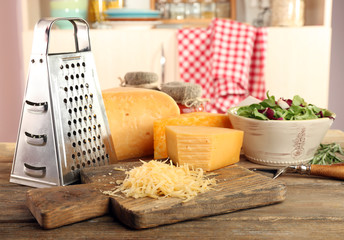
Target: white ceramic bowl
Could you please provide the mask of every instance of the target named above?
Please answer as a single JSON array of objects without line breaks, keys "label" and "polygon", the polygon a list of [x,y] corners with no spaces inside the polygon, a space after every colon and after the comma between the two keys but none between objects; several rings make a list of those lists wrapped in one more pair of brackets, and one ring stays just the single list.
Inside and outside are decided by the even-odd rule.
[{"label": "white ceramic bowl", "polygon": [[243,150],[245,156],[251,161],[260,164],[274,166],[283,166],[300,164],[309,162],[313,157],[319,145],[333,122],[333,119],[327,118],[322,118],[310,120],[292,120],[288,121],[278,120],[260,120],[238,116],[236,113],[239,107],[232,107],[228,112],[230,120],[234,128],[244,131]]}]

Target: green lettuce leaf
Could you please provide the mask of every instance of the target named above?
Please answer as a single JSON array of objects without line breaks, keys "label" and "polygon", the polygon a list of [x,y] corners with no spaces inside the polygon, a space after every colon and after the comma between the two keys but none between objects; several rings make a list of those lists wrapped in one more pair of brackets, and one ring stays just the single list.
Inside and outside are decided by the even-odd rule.
[{"label": "green lettuce leaf", "polygon": [[257,119],[262,120],[306,120],[327,117],[333,118],[333,114],[329,110],[321,108],[311,104],[307,104],[304,99],[299,96],[300,95],[295,95],[292,100],[288,99],[284,102],[288,102],[290,107],[285,109],[281,108],[278,104],[274,96],[270,96],[268,91],[267,94],[266,92],[267,98],[259,103],[249,105],[238,108],[237,115],[245,117]]}]

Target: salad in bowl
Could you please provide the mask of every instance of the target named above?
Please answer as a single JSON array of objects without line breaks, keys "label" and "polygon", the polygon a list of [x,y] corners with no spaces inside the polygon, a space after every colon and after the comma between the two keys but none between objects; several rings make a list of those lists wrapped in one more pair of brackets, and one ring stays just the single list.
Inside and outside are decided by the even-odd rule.
[{"label": "salad in bowl", "polygon": [[323,138],[335,119],[335,114],[324,108],[320,108],[312,104],[308,104],[304,99],[297,95],[290,99],[281,98],[277,99],[267,93],[267,98],[260,102],[245,106],[229,108],[228,113],[233,128],[244,131],[243,152],[248,159],[253,162],[265,165],[278,166],[283,166],[306,163],[312,159],[317,149]]}]

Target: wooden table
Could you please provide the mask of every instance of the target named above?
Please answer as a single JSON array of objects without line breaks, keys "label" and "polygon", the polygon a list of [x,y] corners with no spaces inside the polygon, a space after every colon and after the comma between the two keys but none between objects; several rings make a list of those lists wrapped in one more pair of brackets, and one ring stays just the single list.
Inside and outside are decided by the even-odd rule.
[{"label": "wooden table", "polygon": [[[51,230],[43,230],[38,224],[25,205],[25,193],[30,187],[9,183],[10,174],[15,143],[0,143],[0,239],[212,239],[216,238],[223,239],[344,239],[344,182],[338,180],[318,178],[305,176],[287,175],[281,176],[279,179],[287,184],[287,193],[286,200],[278,204],[230,213],[217,216],[207,217],[195,220],[143,230],[132,230],[119,223],[110,215],[97,218]],[[344,148],[344,132],[337,130],[329,130],[323,142],[338,142]],[[243,160],[239,164],[246,167],[259,166]]]}]

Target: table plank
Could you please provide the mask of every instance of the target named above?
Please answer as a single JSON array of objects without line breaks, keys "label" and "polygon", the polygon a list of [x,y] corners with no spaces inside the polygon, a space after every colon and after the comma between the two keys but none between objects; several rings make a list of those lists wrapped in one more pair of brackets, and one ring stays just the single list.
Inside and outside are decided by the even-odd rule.
[{"label": "table plank", "polygon": [[4,184],[9,182],[10,174],[11,169],[13,160],[15,145],[15,143],[0,143],[0,184]]},{"label": "table plank", "polygon": [[2,142],[1,144],[0,142],[0,163],[12,163],[13,158],[14,154],[15,147],[15,143]]},{"label": "table plank", "polygon": [[9,222],[34,222],[36,221],[29,210],[26,205],[26,192],[32,187],[21,186],[10,183],[6,184],[0,184],[0,199],[1,203],[0,212],[0,223]]},{"label": "table plank", "polygon": [[[109,215],[51,230],[43,230],[35,220],[25,205],[25,194],[30,187],[9,183],[9,179],[15,145],[14,143],[0,143],[0,239],[78,239],[82,238],[97,239],[206,239],[214,238],[233,239],[341,239],[344,233],[344,186],[343,181],[305,176],[283,175],[278,179],[287,185],[287,195],[284,202],[274,205],[210,217],[144,230],[133,230],[126,227]],[[344,132],[337,130],[330,130],[324,138],[324,143],[335,142],[340,143],[344,148]],[[243,158],[239,164],[245,167],[254,167],[258,165],[247,161]]]},{"label": "table plank", "polygon": [[170,225],[162,226],[157,228],[142,230],[133,230],[127,229],[118,223],[113,221],[112,216],[107,216],[64,227],[51,230],[42,230],[37,223],[19,223],[15,224],[5,223],[0,223],[0,239],[28,239],[28,235],[31,239],[132,239],[248,239],[267,239],[341,239],[344,233],[343,220],[339,219],[323,219],[321,218],[312,220],[305,218],[286,219],[264,218],[256,216],[254,219],[241,219],[233,218],[231,214],[221,215],[221,216],[206,218]]},{"label": "table plank", "polygon": [[344,147],[344,132],[340,130],[332,129],[330,129],[326,134],[322,142],[323,143],[330,143],[335,142],[340,144],[343,149]]}]

